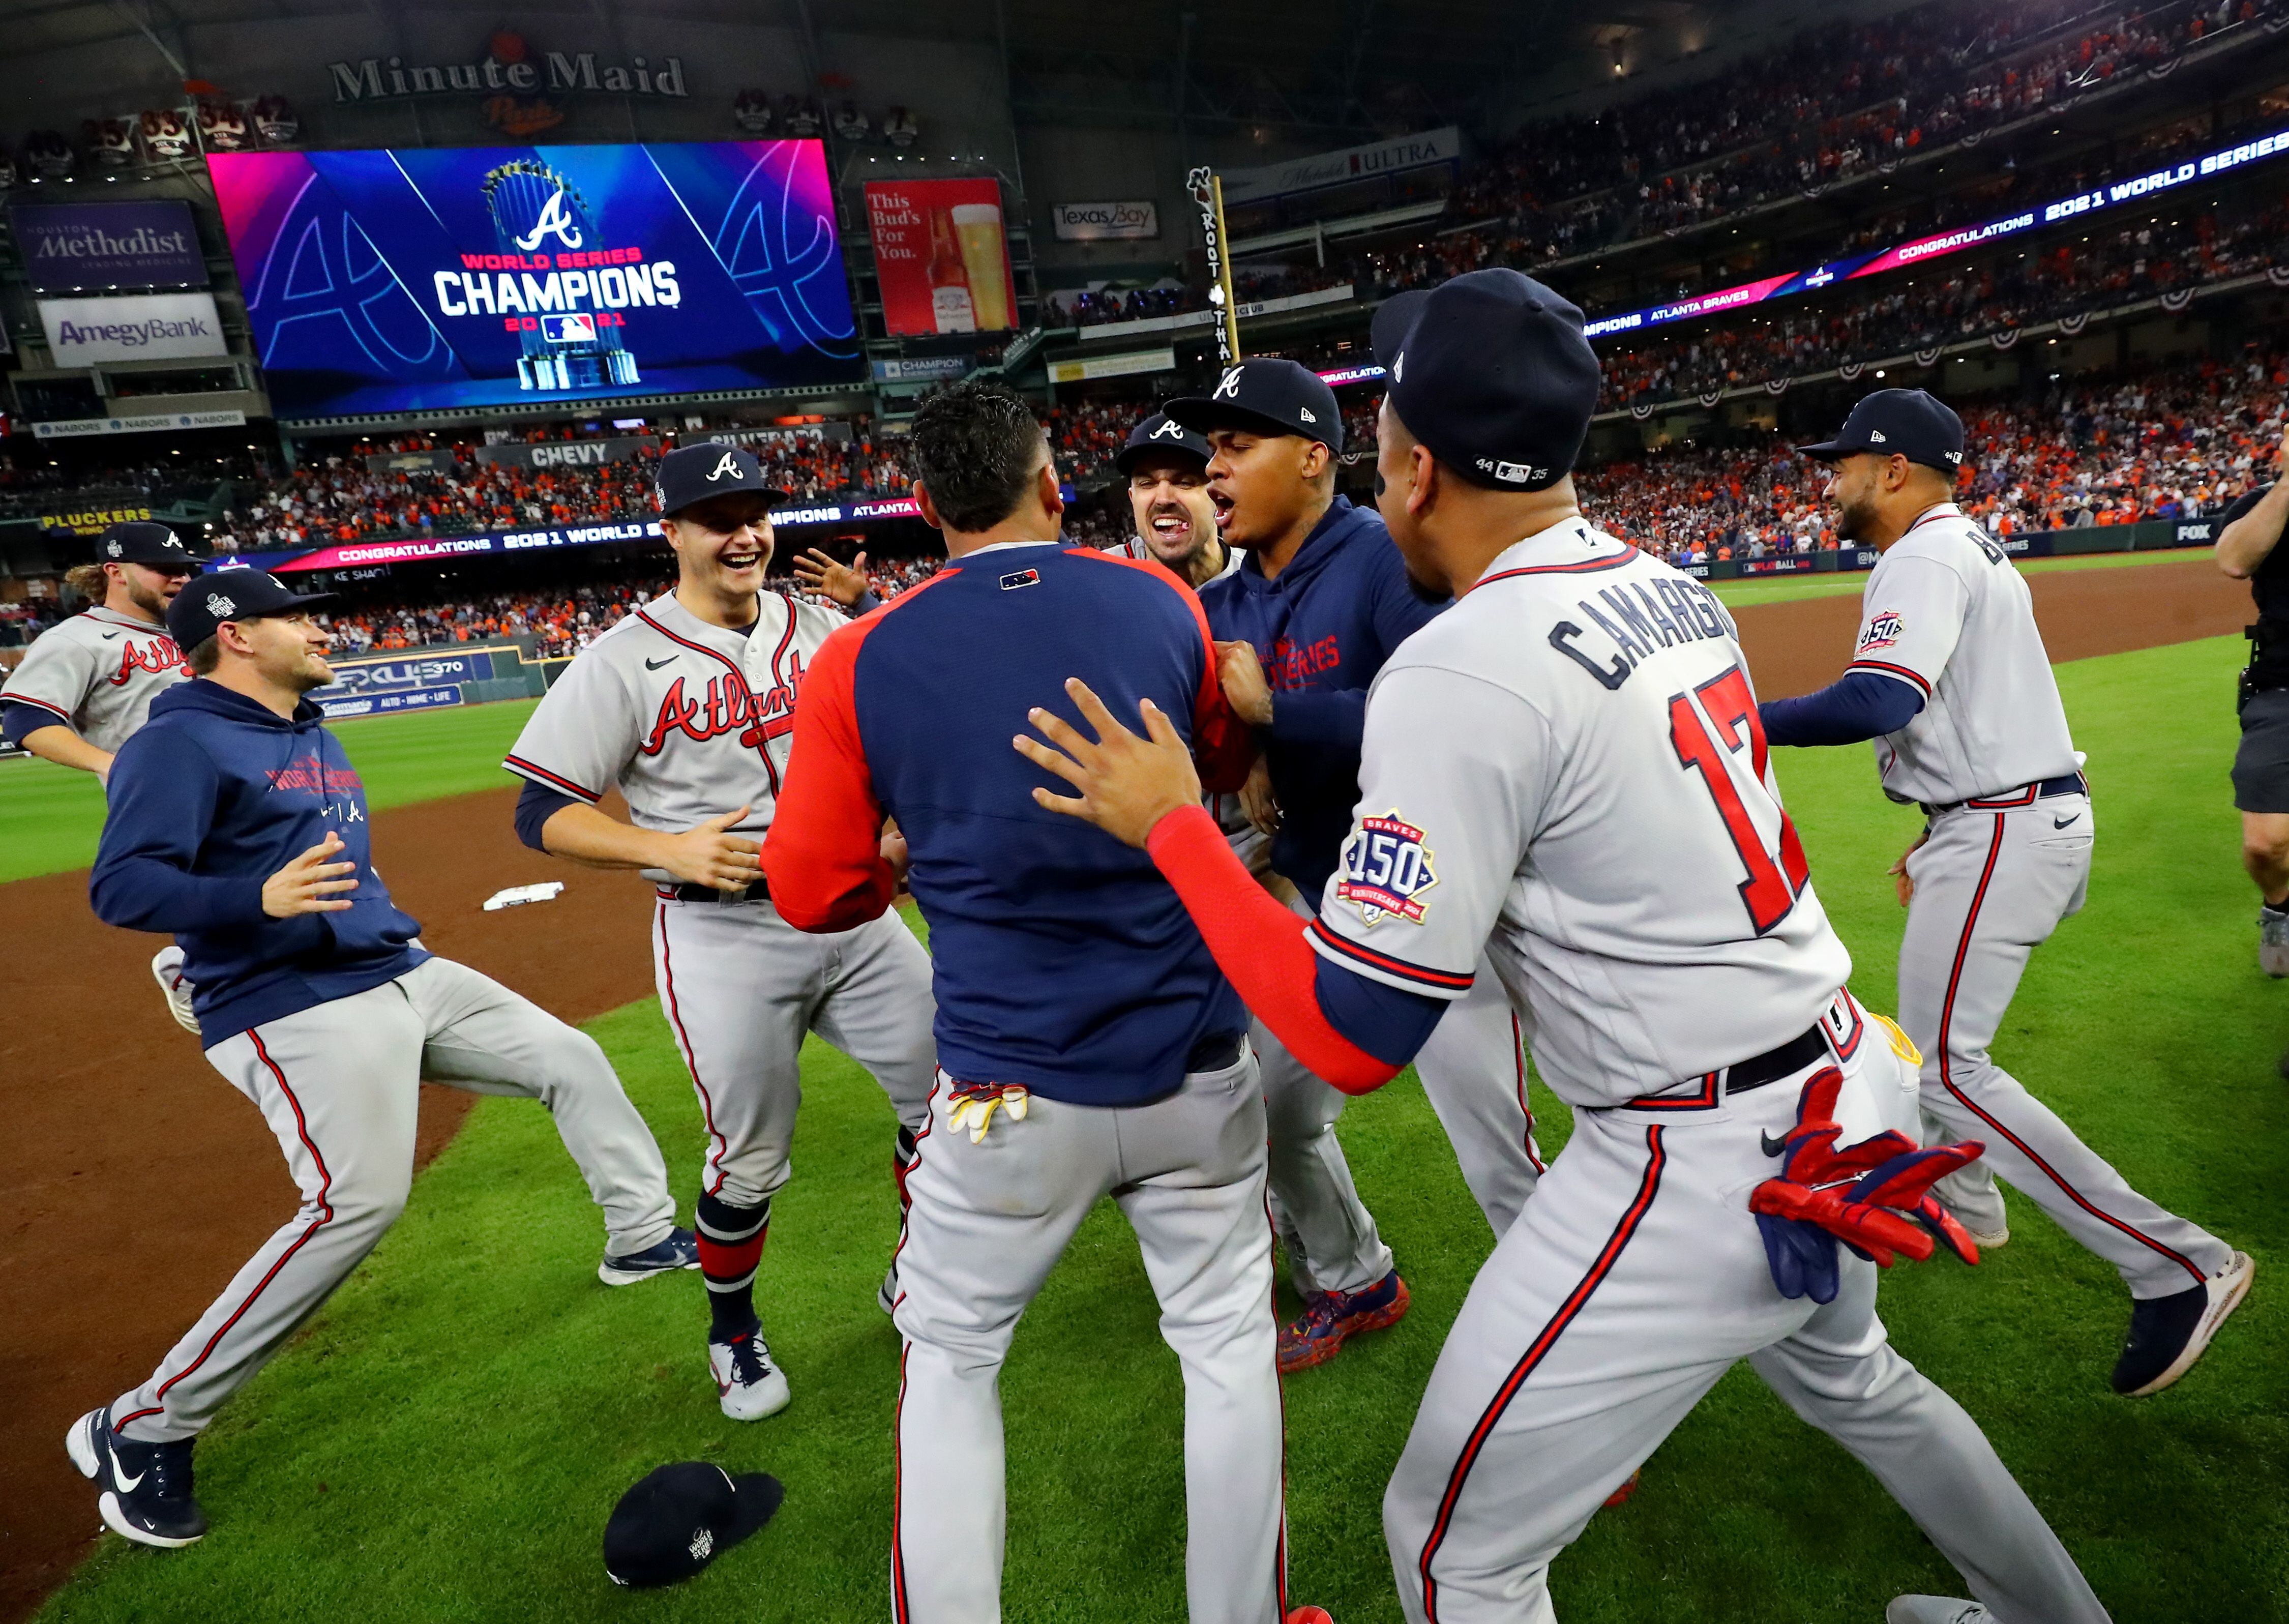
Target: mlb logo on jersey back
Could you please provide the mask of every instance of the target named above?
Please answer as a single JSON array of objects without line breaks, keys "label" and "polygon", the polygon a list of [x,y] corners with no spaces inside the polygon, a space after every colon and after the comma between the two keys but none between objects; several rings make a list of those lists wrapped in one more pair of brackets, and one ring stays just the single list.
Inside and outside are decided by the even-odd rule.
[{"label": "mlb logo on jersey back", "polygon": [[1358,908],[1365,924],[1371,927],[1389,915],[1421,924],[1426,915],[1421,895],[1437,884],[1432,853],[1424,843],[1424,831],[1406,821],[1395,808],[1384,815],[1362,818],[1343,848],[1337,896]]},{"label": "mlb logo on jersey back", "polygon": [[1031,568],[1002,575],[999,579],[999,587],[1005,591],[1017,589],[1038,584],[1040,578],[1038,571]]},{"label": "mlb logo on jersey back", "polygon": [[1898,612],[1887,610],[1875,614],[1862,633],[1857,644],[1856,652],[1863,655],[1873,651],[1891,647],[1897,642],[1903,630],[1903,620]]}]

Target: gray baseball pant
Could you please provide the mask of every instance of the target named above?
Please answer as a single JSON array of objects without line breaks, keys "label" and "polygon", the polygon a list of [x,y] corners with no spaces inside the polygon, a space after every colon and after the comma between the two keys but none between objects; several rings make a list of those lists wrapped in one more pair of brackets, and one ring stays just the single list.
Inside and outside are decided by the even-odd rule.
[{"label": "gray baseball pant", "polygon": [[1270,1231],[1265,1214],[1264,1098],[1253,1059],[1245,1053],[1231,1067],[1185,1076],[1177,1093],[1144,1107],[1094,1108],[1031,1097],[1022,1121],[997,1108],[981,1141],[945,1119],[950,1083],[941,1076],[934,1116],[907,1181],[913,1207],[897,1268],[902,1292],[893,1316],[905,1344],[896,1428],[897,1469],[891,1563],[893,1615],[898,1624],[990,1624],[1000,1619],[1007,1517],[1005,1448],[998,1377],[1018,1321],[1084,1218],[1101,1197],[1111,1195],[1134,1228],[1160,1310],[1160,1333],[1179,1359],[1185,1392],[1186,1581],[1191,1624],[1279,1624],[1284,1598],[1283,1422],[1277,1371]]},{"label": "gray baseball pant", "polygon": [[701,1105],[707,1136],[701,1188],[736,1208],[758,1208],[787,1181],[802,1085],[800,1058],[805,1035],[811,1030],[866,1068],[888,1094],[900,1124],[917,1132],[925,1124],[934,1068],[932,969],[928,953],[895,912],[847,932],[808,934],[789,925],[768,901],[687,902],[661,898],[656,908],[653,938],[656,979],[662,1004]]},{"label": "gray baseball pant", "polygon": [[595,1042],[479,972],[435,956],[394,980],[238,1033],[204,1052],[217,1070],[260,1109],[280,1144],[303,1199],[299,1211],[267,1242],[144,1383],[113,1403],[114,1426],[136,1442],[164,1442],[195,1436],[365,1257],[404,1208],[412,1180],[419,1084],[424,1077],[475,1092],[540,1100],[605,1216],[610,1255],[641,1252],[667,1238],[674,1212],[660,1149]]},{"label": "gray baseball pant", "polygon": [[[1348,1097],[1303,1066],[1260,1021],[1251,1022],[1251,1038],[1263,1070],[1270,1136],[1269,1165],[1274,1220],[1288,1256],[1291,1282],[1299,1294],[1362,1290],[1383,1279],[1395,1265],[1360,1196],[1334,1128]],[[1446,1011],[1413,1063],[1427,1095],[1455,1150],[1466,1182],[1497,1237],[1507,1230],[1531,1196],[1543,1166],[1527,1101],[1525,1054],[1509,998],[1490,963],[1482,955],[1472,990]]]},{"label": "gray baseball pant", "polygon": [[1913,889],[1899,964],[1899,1022],[1922,1052],[1922,1102],[1929,1142],[1980,1140],[1987,1147],[1982,1162],[1942,1182],[1936,1193],[1972,1229],[1991,1233],[2006,1227],[1997,1176],[2027,1196],[2085,1246],[2114,1265],[2136,1299],[2181,1292],[2225,1268],[2233,1256],[2229,1245],[2133,1189],[2118,1172],[1991,1058],[1989,1052],[2035,947],[2085,903],[2094,834],[2088,797],[2080,794],[2036,798],[2029,792],[1995,803],[1971,802],[1932,817],[1926,843],[1907,860]]},{"label": "gray baseball pant", "polygon": [[[1546,1584],[1550,1564],[1735,1361],[1745,1358],[1796,1412],[1857,1455],[1949,1559],[1998,1624],[2102,1624],[2108,1617],[2065,1550],[1967,1413],[1891,1349],[1875,1310],[1876,1268],[1839,1248],[1840,1292],[1825,1307],[1778,1293],[1746,1198],[1775,1168],[1759,1139],[1791,1127],[1809,1068],[1797,1076],[1702,1108],[1575,1109],[1574,1135],[1476,1279],[1443,1347],[1384,1502],[1384,1525],[1403,1610],[1413,1624],[1546,1624],[1555,1617]],[[1909,1078],[1873,1028],[1846,1068],[1853,1089],[1894,1076],[1896,1094]]]}]

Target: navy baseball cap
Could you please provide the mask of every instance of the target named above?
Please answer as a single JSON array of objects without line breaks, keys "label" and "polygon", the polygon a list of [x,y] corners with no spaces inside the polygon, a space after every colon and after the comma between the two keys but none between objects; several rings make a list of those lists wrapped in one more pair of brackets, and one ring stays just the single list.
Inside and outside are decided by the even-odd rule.
[{"label": "navy baseball cap", "polygon": [[1200,435],[1216,428],[1239,428],[1280,436],[1292,436],[1320,441],[1338,455],[1343,450],[1343,430],[1340,412],[1332,389],[1310,369],[1287,358],[1265,357],[1244,360],[1226,369],[1208,396],[1180,397],[1166,403],[1165,415]]},{"label": "navy baseball cap", "polygon": [[1898,454],[1953,477],[1963,465],[1966,436],[1960,419],[1953,410],[1923,389],[1886,388],[1863,396],[1852,409],[1841,430],[1830,440],[1798,448],[1803,455],[1827,462],[1856,453]]},{"label": "navy baseball cap", "polygon": [[744,494],[763,498],[767,508],[789,500],[789,492],[769,485],[759,460],[744,448],[714,442],[698,442],[679,447],[662,457],[656,476],[655,493],[661,513],[671,516],[696,503],[722,495]]},{"label": "navy baseball cap", "polygon": [[661,1466],[627,1490],[612,1512],[602,1539],[607,1576],[622,1587],[652,1588],[695,1576],[714,1558],[767,1524],[784,1500],[783,1484],[767,1474],[746,1474],[735,1478],[719,1467],[699,1461]]},{"label": "navy baseball cap", "polygon": [[145,520],[117,523],[105,529],[97,540],[95,554],[97,563],[118,562],[140,564],[163,569],[183,569],[197,573],[200,561],[171,527],[163,523]]},{"label": "navy baseball cap", "polygon": [[1599,363],[1584,335],[1582,310],[1538,282],[1512,269],[1497,268],[1465,273],[1429,290],[1403,292],[1384,302],[1373,318],[1370,339],[1376,361],[1386,369],[1388,402],[1405,428],[1446,467],[1470,484],[1495,490],[1539,491],[1555,484],[1571,471],[1584,443],[1601,384]]},{"label": "navy baseball cap", "polygon": [[1199,461],[1203,469],[1213,454],[1213,449],[1200,434],[1186,428],[1163,412],[1151,415],[1136,425],[1114,460],[1116,468],[1123,476],[1130,473],[1137,463],[1152,455],[1173,452]]},{"label": "navy baseball cap", "polygon": [[165,619],[170,635],[180,649],[189,651],[213,636],[219,624],[285,614],[338,601],[334,594],[296,594],[266,572],[241,567],[204,573],[195,586],[185,587],[170,604]]}]

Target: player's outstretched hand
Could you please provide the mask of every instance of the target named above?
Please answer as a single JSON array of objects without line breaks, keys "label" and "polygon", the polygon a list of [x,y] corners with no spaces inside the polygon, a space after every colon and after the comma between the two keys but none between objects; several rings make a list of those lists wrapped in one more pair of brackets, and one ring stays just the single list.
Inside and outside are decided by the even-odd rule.
[{"label": "player's outstretched hand", "polygon": [[1097,737],[1094,740],[1044,708],[1031,709],[1027,718],[1050,744],[1020,735],[1012,740],[1018,752],[1081,792],[1078,796],[1064,796],[1041,787],[1032,792],[1039,805],[1092,822],[1132,847],[1143,848],[1152,828],[1169,812],[1200,804],[1202,792],[1190,750],[1167,715],[1148,699],[1139,703],[1147,737],[1141,737],[1117,720],[1086,683],[1069,678],[1065,687]]},{"label": "player's outstretched hand", "polygon": [[1272,696],[1260,660],[1253,645],[1244,640],[1216,643],[1218,676],[1229,707],[1244,721],[1255,727],[1270,727],[1272,720]]},{"label": "player's outstretched hand", "polygon": [[793,560],[793,571],[804,589],[822,592],[846,608],[855,606],[871,588],[865,571],[866,553],[861,549],[847,567],[816,546]]},{"label": "player's outstretched hand", "polygon": [[330,829],[322,842],[306,850],[264,882],[261,892],[262,908],[268,916],[283,919],[303,914],[346,910],[353,905],[348,900],[338,900],[336,894],[355,889],[357,881],[343,877],[354,872],[357,864],[352,861],[332,862],[327,860],[345,846],[339,835]]},{"label": "player's outstretched hand", "polygon": [[1906,867],[1909,860],[1928,838],[1927,833],[1920,834],[1917,838],[1887,871],[1895,880],[1895,891],[1900,907],[1906,908],[1910,905],[1914,890],[1914,882]]},{"label": "player's outstretched hand", "polygon": [[659,837],[658,864],[685,882],[711,886],[722,891],[737,891],[754,883],[759,877],[761,844],[753,839],[727,831],[749,814],[751,807],[744,805],[734,811],[713,817],[684,833]]}]

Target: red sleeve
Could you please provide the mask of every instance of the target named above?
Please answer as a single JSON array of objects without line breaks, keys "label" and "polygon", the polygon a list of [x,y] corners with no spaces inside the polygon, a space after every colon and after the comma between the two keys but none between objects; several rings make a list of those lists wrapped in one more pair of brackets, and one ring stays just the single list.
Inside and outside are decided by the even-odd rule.
[{"label": "red sleeve", "polygon": [[1192,752],[1206,793],[1236,792],[1244,783],[1258,753],[1253,730],[1230,709],[1217,670],[1215,643],[1197,594],[1189,583],[1157,560],[1099,551],[1087,556],[1144,572],[1181,594],[1200,638],[1205,663],[1192,715]]},{"label": "red sleeve", "polygon": [[879,854],[884,813],[874,795],[857,724],[853,681],[857,652],[874,620],[871,619],[839,630],[823,644],[805,675],[797,700],[789,762],[761,859],[771,901],[787,923],[805,932],[825,932],[853,928],[883,914],[896,894],[895,875]]},{"label": "red sleeve", "polygon": [[1187,806],[1163,817],[1148,836],[1147,852],[1179,895],[1215,958],[1250,1012],[1266,1023],[1304,1067],[1348,1094],[1367,1093],[1387,1081],[1400,1069],[1357,1046],[1333,1026],[1320,1007],[1316,989],[1318,956],[1305,940],[1306,924],[1272,897],[1250,876],[1205,807]]}]

